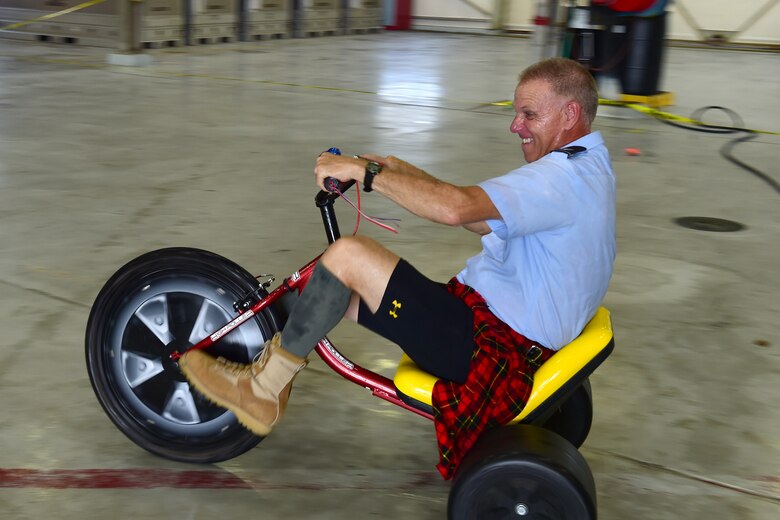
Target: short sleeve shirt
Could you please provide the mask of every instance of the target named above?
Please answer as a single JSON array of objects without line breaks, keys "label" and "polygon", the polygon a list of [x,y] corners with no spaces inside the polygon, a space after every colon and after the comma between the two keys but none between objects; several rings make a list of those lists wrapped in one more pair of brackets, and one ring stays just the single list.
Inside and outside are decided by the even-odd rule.
[{"label": "short sleeve shirt", "polygon": [[500,213],[501,219],[487,221],[492,232],[482,237],[483,252],[467,260],[466,268],[457,275],[459,281],[475,289],[484,297],[493,313],[519,333],[556,351],[573,340],[594,314],[606,293],[616,252],[615,233],[615,178],[608,152],[600,132],[593,132],[566,146],[583,146],[587,150],[570,156],[561,152],[552,152],[532,163],[480,184]]}]

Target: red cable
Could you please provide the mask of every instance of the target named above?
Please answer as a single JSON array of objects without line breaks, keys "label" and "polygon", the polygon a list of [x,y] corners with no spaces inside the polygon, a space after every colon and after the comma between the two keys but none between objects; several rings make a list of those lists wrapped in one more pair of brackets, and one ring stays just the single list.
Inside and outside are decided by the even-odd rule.
[{"label": "red cable", "polygon": [[398,229],[379,221],[381,220],[390,221],[400,221],[400,219],[390,218],[373,217],[365,214],[361,209],[360,204],[361,204],[360,191],[358,186],[357,195],[357,199],[358,205],[356,206],[344,193],[337,191],[340,197],[344,200],[357,211],[357,216],[355,229],[352,235],[356,234],[359,226],[361,216],[370,222],[384,229],[398,234]]}]

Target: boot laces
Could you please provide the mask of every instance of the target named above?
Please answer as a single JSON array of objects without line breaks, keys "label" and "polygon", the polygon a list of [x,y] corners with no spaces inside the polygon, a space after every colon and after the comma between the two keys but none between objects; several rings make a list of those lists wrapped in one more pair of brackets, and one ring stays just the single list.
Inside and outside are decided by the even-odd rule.
[{"label": "boot laces", "polygon": [[217,360],[220,364],[223,369],[238,377],[243,377],[250,374],[252,368],[252,364],[246,364],[233,361],[227,359],[223,357],[219,357]]},{"label": "boot laces", "polygon": [[252,364],[248,367],[255,369],[255,372],[258,372],[264,368],[267,363],[270,353],[272,349],[270,343],[266,343],[262,351],[255,355]]},{"label": "boot laces", "polygon": [[223,369],[238,377],[252,376],[264,368],[270,355],[271,348],[271,344],[266,344],[260,352],[254,356],[253,361],[249,364],[237,362],[221,357],[217,359]]}]

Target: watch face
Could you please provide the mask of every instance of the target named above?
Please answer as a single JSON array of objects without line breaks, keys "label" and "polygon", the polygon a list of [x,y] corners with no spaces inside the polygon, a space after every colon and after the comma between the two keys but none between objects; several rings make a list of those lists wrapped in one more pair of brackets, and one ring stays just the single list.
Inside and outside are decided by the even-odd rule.
[{"label": "watch face", "polygon": [[375,175],[382,171],[382,165],[370,160],[366,166],[366,170]]}]

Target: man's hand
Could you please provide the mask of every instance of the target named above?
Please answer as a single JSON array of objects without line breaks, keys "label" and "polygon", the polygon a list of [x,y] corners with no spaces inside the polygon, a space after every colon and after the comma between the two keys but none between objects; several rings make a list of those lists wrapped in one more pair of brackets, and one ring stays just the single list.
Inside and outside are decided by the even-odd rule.
[{"label": "man's hand", "polygon": [[342,182],[351,180],[355,180],[362,183],[365,175],[366,160],[357,158],[336,155],[325,152],[317,158],[314,171],[316,183],[321,189],[324,189],[324,179],[330,177],[337,179]]}]

